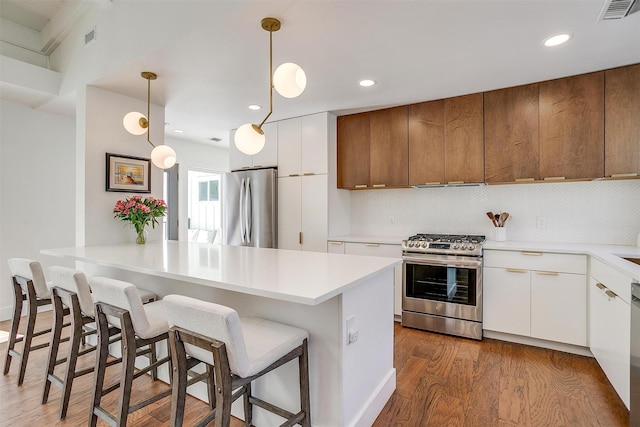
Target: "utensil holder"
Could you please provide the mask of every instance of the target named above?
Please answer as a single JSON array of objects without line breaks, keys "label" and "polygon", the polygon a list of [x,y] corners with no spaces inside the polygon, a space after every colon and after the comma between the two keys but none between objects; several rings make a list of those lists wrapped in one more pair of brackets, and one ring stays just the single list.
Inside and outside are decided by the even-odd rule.
[{"label": "utensil holder", "polygon": [[506,228],[504,227],[495,227],[494,230],[494,240],[499,242],[506,241]]}]

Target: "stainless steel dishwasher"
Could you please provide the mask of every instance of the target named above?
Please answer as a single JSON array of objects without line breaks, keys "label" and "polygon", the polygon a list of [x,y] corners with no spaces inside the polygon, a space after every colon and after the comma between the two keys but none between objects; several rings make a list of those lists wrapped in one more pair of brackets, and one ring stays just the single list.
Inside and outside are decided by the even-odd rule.
[{"label": "stainless steel dishwasher", "polygon": [[632,290],[631,313],[631,330],[630,353],[630,426],[640,426],[640,283],[631,283]]}]

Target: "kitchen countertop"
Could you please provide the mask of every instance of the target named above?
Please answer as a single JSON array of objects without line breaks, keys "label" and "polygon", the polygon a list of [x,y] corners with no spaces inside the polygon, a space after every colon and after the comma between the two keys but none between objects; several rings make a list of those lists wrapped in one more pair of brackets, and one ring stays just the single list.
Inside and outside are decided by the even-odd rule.
[{"label": "kitchen countertop", "polygon": [[486,250],[530,251],[559,253],[580,254],[588,255],[600,260],[624,274],[630,276],[635,280],[640,281],[640,265],[631,262],[623,259],[622,257],[629,257],[640,258],[640,247],[634,246],[575,243],[524,242],[522,241],[510,241],[500,242],[487,240],[482,248]]},{"label": "kitchen countertop", "polygon": [[156,243],[74,247],[41,250],[42,254],[88,262],[99,265],[159,276],[283,301],[312,305],[317,305],[354,287],[385,269],[399,265],[401,259],[286,250],[205,244],[177,241],[166,241]]}]

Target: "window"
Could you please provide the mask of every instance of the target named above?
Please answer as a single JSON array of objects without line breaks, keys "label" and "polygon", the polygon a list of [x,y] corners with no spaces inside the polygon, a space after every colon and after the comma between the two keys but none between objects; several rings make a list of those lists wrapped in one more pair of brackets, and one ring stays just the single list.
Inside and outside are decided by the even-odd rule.
[{"label": "window", "polygon": [[199,182],[199,199],[197,199],[201,202],[212,201],[218,201],[218,196],[219,180],[210,180],[208,181],[203,181]]}]

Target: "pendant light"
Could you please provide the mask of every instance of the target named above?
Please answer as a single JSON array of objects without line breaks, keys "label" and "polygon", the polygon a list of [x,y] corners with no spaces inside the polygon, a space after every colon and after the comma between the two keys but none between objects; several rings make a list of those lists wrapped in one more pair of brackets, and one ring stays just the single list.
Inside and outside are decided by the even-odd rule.
[{"label": "pendant light", "polygon": [[141,73],[141,77],[147,80],[148,84],[147,99],[147,117],[138,112],[131,112],[125,115],[123,119],[123,125],[128,132],[134,135],[141,135],[147,132],[147,141],[154,148],[151,153],[151,160],[153,164],[159,168],[164,169],[170,168],[176,163],[177,157],[175,151],[167,145],[154,145],[150,140],[149,124],[150,124],[150,81],[157,79],[157,74],[146,71]]},{"label": "pendant light", "polygon": [[294,98],[300,95],[304,90],[306,86],[306,76],[302,68],[298,65],[294,63],[285,63],[279,66],[274,74],[272,56],[273,51],[272,44],[272,33],[281,29],[281,23],[278,19],[268,17],[261,20],[261,25],[263,29],[269,32],[269,71],[270,75],[269,104],[269,112],[262,122],[258,125],[248,123],[244,124],[237,129],[234,139],[236,147],[245,154],[252,155],[261,151],[265,144],[265,136],[262,127],[273,111],[273,89],[275,88],[280,95],[287,98]]}]

